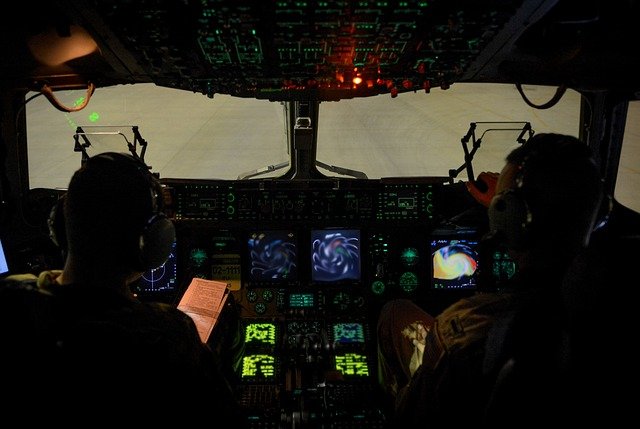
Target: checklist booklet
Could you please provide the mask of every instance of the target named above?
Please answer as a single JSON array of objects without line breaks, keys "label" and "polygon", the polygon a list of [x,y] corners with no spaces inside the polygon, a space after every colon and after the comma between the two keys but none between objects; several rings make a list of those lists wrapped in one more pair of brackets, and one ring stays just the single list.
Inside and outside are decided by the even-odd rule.
[{"label": "checklist booklet", "polygon": [[177,307],[192,318],[198,330],[200,337],[203,342],[207,341],[217,322],[229,294],[227,283],[214,280],[208,280],[200,278],[193,278]]}]

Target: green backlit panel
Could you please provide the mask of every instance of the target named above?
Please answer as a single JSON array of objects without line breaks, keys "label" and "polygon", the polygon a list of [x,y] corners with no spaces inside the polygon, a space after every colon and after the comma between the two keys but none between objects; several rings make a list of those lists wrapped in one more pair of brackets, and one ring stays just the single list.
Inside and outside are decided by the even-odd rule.
[{"label": "green backlit panel", "polygon": [[276,326],[272,323],[249,323],[245,329],[245,343],[248,345],[258,345],[275,346],[276,342]]},{"label": "green backlit panel", "polygon": [[250,354],[242,357],[241,376],[242,379],[248,381],[255,381],[259,380],[264,381],[274,381],[275,379],[277,367],[276,357],[270,354]]},{"label": "green backlit panel", "polygon": [[368,377],[370,374],[366,355],[358,353],[346,353],[346,354],[335,355],[335,369],[340,372],[345,376],[352,377]]}]

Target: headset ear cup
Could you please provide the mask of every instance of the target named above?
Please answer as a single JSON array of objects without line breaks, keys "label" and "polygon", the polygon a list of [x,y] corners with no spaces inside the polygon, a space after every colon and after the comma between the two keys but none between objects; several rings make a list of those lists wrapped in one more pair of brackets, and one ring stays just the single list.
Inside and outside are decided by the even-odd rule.
[{"label": "headset ear cup", "polygon": [[531,222],[531,215],[525,200],[519,194],[517,190],[511,189],[501,194],[494,196],[489,206],[488,212],[490,228],[491,231],[498,234],[508,247],[516,249],[521,248],[526,245],[529,226]]},{"label": "headset ear cup", "polygon": [[140,250],[139,257],[140,265],[138,268],[139,272],[157,268],[163,264],[169,256],[174,242],[176,238],[175,228],[171,220],[166,217],[163,213],[159,213],[151,218],[140,237]]},{"label": "headset ear cup", "polygon": [[64,209],[65,196],[63,195],[56,201],[49,214],[47,221],[49,236],[52,241],[57,247],[61,249],[63,253],[67,251],[67,242],[65,222]]}]

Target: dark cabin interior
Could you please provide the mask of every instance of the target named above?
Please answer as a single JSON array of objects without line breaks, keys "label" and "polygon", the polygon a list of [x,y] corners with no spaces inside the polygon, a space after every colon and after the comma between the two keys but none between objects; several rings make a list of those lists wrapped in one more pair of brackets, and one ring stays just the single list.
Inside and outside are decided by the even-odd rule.
[{"label": "dark cabin interior", "polygon": [[[428,304],[435,313],[472,289],[454,284],[446,297],[433,288],[415,290],[418,281],[429,280],[430,261],[420,260],[418,277],[403,276],[413,257],[434,251],[416,237],[452,240],[451,231],[443,231],[439,222],[470,201],[457,199],[443,177],[417,180],[329,180],[315,168],[315,133],[298,120],[308,118],[315,124],[319,102],[383,95],[393,98],[404,92],[426,92],[464,82],[477,82],[556,86],[551,105],[569,88],[582,94],[580,138],[595,150],[607,191],[615,189],[628,103],[640,97],[640,80],[637,74],[640,1],[566,0],[378,0],[334,1],[304,0],[166,0],[76,0],[24,1],[3,8],[0,29],[0,161],[2,165],[0,212],[2,238],[10,237],[13,262],[23,271],[35,271],[61,263],[42,228],[44,213],[25,204],[29,192],[25,97],[29,92],[40,93],[62,112],[84,107],[61,104],[55,93],[67,90],[86,90],[86,103],[96,88],[145,83],[197,93],[212,99],[218,94],[288,103],[290,107],[289,132],[294,142],[290,168],[279,180],[165,180],[169,216],[176,224],[178,240],[167,269],[174,275],[169,284],[140,286],[140,297],[175,303],[192,277],[235,279],[233,295],[240,308],[236,314],[253,330],[268,332],[271,340],[253,348],[256,365],[272,369],[239,379],[238,397],[254,427],[385,427],[387,410],[375,388],[375,317],[381,305],[391,297],[408,297]],[[361,241],[359,273],[333,280],[311,276],[309,240],[317,240],[323,230],[338,227],[342,235]],[[298,276],[274,281],[253,277],[246,267],[251,255],[244,241],[259,233],[299,249]],[[618,206],[613,227],[618,231],[639,231],[637,213]],[[324,390],[318,389],[321,369],[340,364],[349,374]],[[49,208],[60,193],[54,190],[38,203]],[[477,243],[478,236],[456,232],[454,239]],[[193,257],[204,254],[208,260],[204,267]],[[319,350],[326,341],[337,348]],[[398,254],[386,256],[386,246]]]}]

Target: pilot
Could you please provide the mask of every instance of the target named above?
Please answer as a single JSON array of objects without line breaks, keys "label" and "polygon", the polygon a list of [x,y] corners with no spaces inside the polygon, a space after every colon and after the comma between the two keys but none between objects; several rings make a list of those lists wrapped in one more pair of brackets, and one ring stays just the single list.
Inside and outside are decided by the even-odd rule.
[{"label": "pilot", "polygon": [[[434,318],[414,302],[407,300],[392,300],[383,307],[378,321],[379,361],[381,384],[392,400],[397,427],[482,424],[497,376],[516,348],[536,342],[536,356],[540,358],[540,368],[556,368],[555,353],[561,340],[557,327],[562,318],[561,286],[565,271],[575,255],[587,246],[600,209],[602,197],[602,183],[598,168],[588,147],[573,136],[555,134],[537,134],[510,153],[500,174],[488,174],[489,182],[483,191],[468,185],[472,193],[484,194],[495,189],[495,195],[482,195],[479,201],[488,207],[489,231],[483,239],[485,245],[500,246],[507,251],[518,267],[515,274],[501,290],[484,290],[454,303]],[[555,390],[551,386],[546,398],[551,402]],[[405,335],[417,331],[423,335]]]},{"label": "pilot", "polygon": [[158,267],[167,260],[175,235],[174,224],[162,214],[162,195],[159,183],[140,160],[128,154],[110,152],[93,156],[73,175],[62,201],[53,212],[51,224],[65,226],[52,231],[55,241],[67,250],[64,269],[42,272],[36,280],[9,278],[1,289],[2,383],[10,402],[38,408],[38,412],[21,414],[23,424],[38,417],[71,423],[88,415],[96,419],[93,424],[113,420],[148,423],[174,421],[202,421],[203,417],[237,427],[243,427],[230,385],[221,374],[220,362],[210,346],[202,342],[192,319],[172,305],[142,302],[135,297],[130,287],[146,270]]}]

